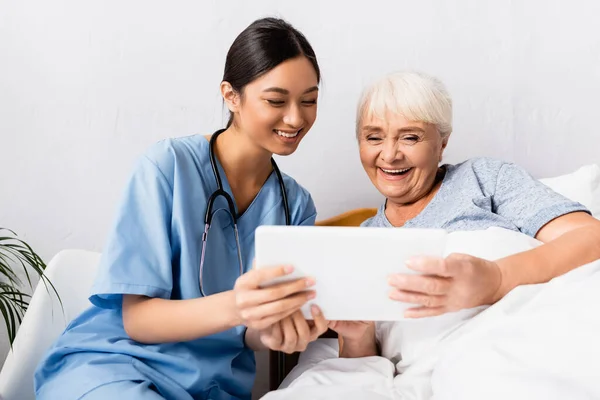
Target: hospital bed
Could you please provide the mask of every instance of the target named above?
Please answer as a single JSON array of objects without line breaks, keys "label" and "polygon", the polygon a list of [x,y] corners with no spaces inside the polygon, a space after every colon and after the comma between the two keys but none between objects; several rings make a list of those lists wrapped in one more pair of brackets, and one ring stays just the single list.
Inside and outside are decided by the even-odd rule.
[{"label": "hospital bed", "polygon": [[[320,339],[312,343],[303,354],[283,355],[272,352],[271,391],[264,400],[327,399],[342,398],[346,399],[419,400],[434,398],[438,400],[519,399],[543,398],[547,400],[600,398],[600,382],[597,378],[600,370],[600,348],[597,344],[597,334],[600,330],[600,293],[597,289],[600,284],[600,260],[576,269],[545,284],[519,286],[494,305],[447,314],[440,319],[425,319],[416,323],[432,323],[434,329],[424,329],[406,325],[386,336],[388,341],[412,335],[399,359],[380,357],[369,359],[339,359],[336,339]],[[600,167],[589,164],[570,174],[540,180],[555,191],[586,206],[595,218],[600,218]],[[540,242],[519,233],[490,227],[487,231],[464,232],[465,246],[476,251],[489,252],[483,258],[496,259],[537,246]],[[338,225],[355,226],[371,215],[365,215],[346,223],[345,218],[322,221],[320,225]],[[449,326],[434,326],[448,317]],[[508,252],[497,257],[496,251]]]}]

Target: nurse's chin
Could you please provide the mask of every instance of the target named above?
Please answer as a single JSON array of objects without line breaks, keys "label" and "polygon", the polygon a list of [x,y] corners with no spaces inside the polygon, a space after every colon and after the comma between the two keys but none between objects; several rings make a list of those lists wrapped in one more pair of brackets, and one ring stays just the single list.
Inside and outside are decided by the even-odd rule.
[{"label": "nurse's chin", "polygon": [[296,151],[300,142],[302,138],[299,134],[294,142],[284,142],[276,138],[274,145],[269,147],[269,151],[277,155],[281,156],[285,156],[290,155]]},{"label": "nurse's chin", "polygon": [[279,156],[288,156],[292,154],[297,150],[297,146],[296,146],[292,148],[277,148],[273,149],[272,153]]}]

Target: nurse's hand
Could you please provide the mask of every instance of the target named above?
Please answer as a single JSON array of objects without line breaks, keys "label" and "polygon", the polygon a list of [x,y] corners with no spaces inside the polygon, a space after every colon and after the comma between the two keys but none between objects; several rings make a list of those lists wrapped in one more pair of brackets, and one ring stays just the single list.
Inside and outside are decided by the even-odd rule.
[{"label": "nurse's hand", "polygon": [[502,283],[502,274],[497,263],[465,254],[452,254],[445,258],[429,257],[416,257],[406,262],[409,268],[421,273],[422,275],[395,274],[389,277],[389,283],[393,288],[389,297],[399,301],[416,304],[416,307],[408,309],[405,313],[405,317],[412,318],[429,317],[473,307],[490,304],[498,300],[498,291]]},{"label": "nurse's hand", "polygon": [[309,300],[315,298],[315,291],[307,290],[315,284],[314,279],[310,278],[297,279],[293,281],[278,284],[261,289],[261,285],[279,277],[287,276],[293,271],[293,267],[281,266],[281,267],[254,269],[239,277],[236,282],[233,290],[235,301],[235,311],[240,324],[259,331],[268,327],[291,315]]},{"label": "nurse's hand", "polygon": [[290,354],[297,352],[304,351],[309,343],[315,340],[327,330],[328,325],[319,308],[315,304],[311,308],[311,313],[313,317],[313,321],[307,321],[301,311],[297,311],[266,329],[260,331],[260,340],[266,347],[272,350],[284,352]]}]

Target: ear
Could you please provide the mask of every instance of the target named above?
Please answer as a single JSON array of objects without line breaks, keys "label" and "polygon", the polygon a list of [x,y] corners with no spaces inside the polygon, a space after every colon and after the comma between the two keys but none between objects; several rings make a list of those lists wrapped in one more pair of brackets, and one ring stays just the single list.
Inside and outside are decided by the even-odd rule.
[{"label": "ear", "polygon": [[222,81],[220,87],[220,91],[225,103],[232,114],[239,111],[240,103],[240,97],[238,93],[234,89],[228,81]]},{"label": "ear", "polygon": [[442,140],[442,151],[446,149],[449,140],[450,134],[448,135],[443,139]]},{"label": "ear", "polygon": [[443,161],[442,160],[444,151],[447,146],[449,140],[450,134],[449,134],[444,138],[442,140],[442,144],[439,156],[439,162]]}]

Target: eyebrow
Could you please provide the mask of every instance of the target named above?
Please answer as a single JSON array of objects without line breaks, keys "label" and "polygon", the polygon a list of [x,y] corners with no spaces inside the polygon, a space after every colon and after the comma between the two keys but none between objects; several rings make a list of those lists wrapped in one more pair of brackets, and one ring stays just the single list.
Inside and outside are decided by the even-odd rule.
[{"label": "eyebrow", "polygon": [[411,132],[415,132],[426,133],[425,130],[417,126],[407,126],[409,127],[404,127],[398,130],[397,132],[402,133]]},{"label": "eyebrow", "polygon": [[[285,89],[277,87],[271,87],[264,90],[262,91],[265,92],[272,92],[279,93],[284,95],[288,95],[289,91]],[[314,86],[310,88],[303,92],[303,94],[306,94],[314,92],[319,90],[318,86]]]},{"label": "eyebrow", "polygon": [[[398,133],[416,132],[425,133],[425,130],[417,126],[407,126],[409,127],[404,127],[397,130]],[[382,128],[378,126],[368,125],[367,125],[362,128],[363,131],[380,131],[383,129]]]}]

